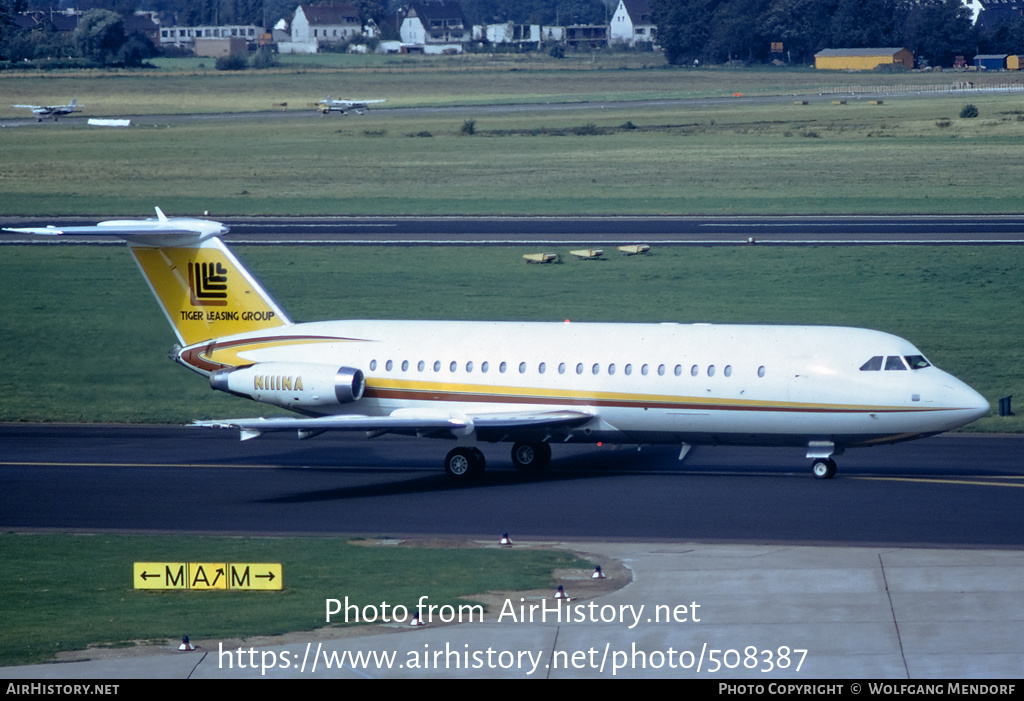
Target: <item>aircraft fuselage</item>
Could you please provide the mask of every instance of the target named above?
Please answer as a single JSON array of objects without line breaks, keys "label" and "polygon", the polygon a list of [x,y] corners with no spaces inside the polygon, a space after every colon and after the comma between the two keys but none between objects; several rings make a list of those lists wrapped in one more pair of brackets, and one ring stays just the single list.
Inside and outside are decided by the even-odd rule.
[{"label": "aircraft fuselage", "polygon": [[[806,445],[812,441],[831,441],[837,448],[907,439],[940,432],[968,423],[988,411],[988,402],[965,383],[927,363],[919,350],[902,338],[874,330],[825,326],[409,321],[337,321],[294,324],[271,333],[244,334],[183,349],[180,360],[201,373],[230,377],[232,367],[248,368],[229,391],[311,415],[388,415],[397,410],[437,411],[451,415],[572,409],[594,412],[594,419],[580,426],[555,429],[477,431],[481,440],[558,440],[644,443]],[[365,391],[357,401],[324,404],[322,388],[311,388],[310,368],[357,367],[365,376]],[[877,370],[870,365],[873,358],[882,358]]]}]

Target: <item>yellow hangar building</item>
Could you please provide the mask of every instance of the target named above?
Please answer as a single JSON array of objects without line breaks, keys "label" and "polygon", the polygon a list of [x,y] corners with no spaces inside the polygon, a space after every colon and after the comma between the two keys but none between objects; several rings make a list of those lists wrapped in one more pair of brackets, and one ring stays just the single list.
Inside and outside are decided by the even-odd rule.
[{"label": "yellow hangar building", "polygon": [[871,70],[880,65],[899,64],[909,69],[914,67],[914,59],[913,52],[905,48],[895,47],[891,48],[832,49],[825,49],[815,54],[815,69],[850,70]]}]

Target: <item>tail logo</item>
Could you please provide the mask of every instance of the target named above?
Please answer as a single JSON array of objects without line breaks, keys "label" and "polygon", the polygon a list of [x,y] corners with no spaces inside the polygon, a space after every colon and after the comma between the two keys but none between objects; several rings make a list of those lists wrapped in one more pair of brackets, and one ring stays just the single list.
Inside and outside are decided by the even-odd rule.
[{"label": "tail logo", "polygon": [[220,262],[200,263],[194,263],[190,261],[188,265],[188,275],[191,298],[191,305],[196,306],[227,306],[227,270]]}]

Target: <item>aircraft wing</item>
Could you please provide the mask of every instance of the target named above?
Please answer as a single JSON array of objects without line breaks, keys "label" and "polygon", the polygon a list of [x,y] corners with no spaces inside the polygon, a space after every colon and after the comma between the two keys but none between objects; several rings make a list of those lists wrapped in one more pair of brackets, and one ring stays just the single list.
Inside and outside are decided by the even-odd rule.
[{"label": "aircraft wing", "polygon": [[112,236],[127,239],[158,242],[167,239],[205,238],[227,232],[227,228],[219,223],[207,220],[180,218],[169,219],[157,206],[157,218],[142,220],[119,220],[105,221],[93,226],[6,228],[2,230],[17,233],[43,235]]},{"label": "aircraft wing", "polygon": [[240,428],[242,440],[254,438],[265,432],[297,430],[301,439],[330,430],[361,430],[380,434],[393,432],[427,434],[439,431],[449,431],[460,434],[478,429],[493,431],[513,431],[520,429],[570,428],[587,422],[596,417],[594,413],[572,410],[561,410],[537,412],[515,412],[460,415],[427,410],[400,409],[387,416],[349,415],[335,415],[316,417],[251,418],[201,421],[193,422],[195,426],[226,428]]},{"label": "aircraft wing", "polygon": [[69,114],[80,110],[76,100],[71,103],[66,105],[34,105],[22,104],[12,105],[12,107],[30,109],[35,115],[47,115],[56,114],[60,115]]}]

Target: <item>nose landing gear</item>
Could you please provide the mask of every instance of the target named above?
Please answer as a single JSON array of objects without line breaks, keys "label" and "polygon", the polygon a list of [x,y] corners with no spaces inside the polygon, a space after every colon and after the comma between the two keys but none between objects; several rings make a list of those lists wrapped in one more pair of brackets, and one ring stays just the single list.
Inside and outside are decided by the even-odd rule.
[{"label": "nose landing gear", "polygon": [[812,467],[812,471],[815,477],[821,479],[831,479],[835,474],[837,467],[836,462],[830,458],[819,458],[814,460]]}]

